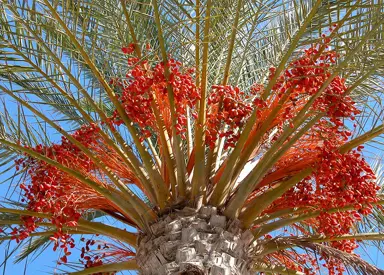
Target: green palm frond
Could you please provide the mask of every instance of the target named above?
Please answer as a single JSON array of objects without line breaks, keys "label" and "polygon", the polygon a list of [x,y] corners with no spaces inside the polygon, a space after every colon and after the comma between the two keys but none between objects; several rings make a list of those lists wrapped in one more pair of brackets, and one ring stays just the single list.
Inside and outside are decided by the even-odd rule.
[{"label": "green palm frond", "polygon": [[42,237],[37,237],[33,238],[21,247],[20,251],[14,261],[15,264],[21,263],[21,262],[30,257],[31,262],[32,261],[39,257],[51,244],[50,237],[48,236],[40,236]]},{"label": "green palm frond", "polygon": [[[317,257],[330,258],[340,260],[345,263],[348,273],[355,274],[381,274],[382,270],[379,269],[375,266],[365,261],[358,256],[350,253],[344,252],[334,248],[308,240],[305,240],[298,238],[293,237],[284,239],[282,238],[277,238],[272,242],[275,242],[277,246],[281,248],[286,247],[299,247],[303,249],[307,253],[314,253]],[[262,267],[259,271],[263,271]]]}]

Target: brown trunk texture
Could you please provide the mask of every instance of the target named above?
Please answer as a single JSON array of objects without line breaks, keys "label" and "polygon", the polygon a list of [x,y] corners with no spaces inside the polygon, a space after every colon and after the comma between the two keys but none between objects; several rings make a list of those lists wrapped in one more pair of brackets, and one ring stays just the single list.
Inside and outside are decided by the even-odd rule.
[{"label": "brown trunk texture", "polygon": [[243,275],[249,275],[250,262],[248,255],[249,248],[253,238],[252,232],[242,230],[238,221],[228,221],[226,217],[222,215],[218,215],[215,207],[206,206],[198,210],[187,207],[181,210],[176,210],[166,215],[150,226],[152,234],[148,235],[143,235],[139,240],[136,259],[138,264],[141,269],[141,274],[148,275],[183,274],[195,274],[230,275],[234,274]]}]

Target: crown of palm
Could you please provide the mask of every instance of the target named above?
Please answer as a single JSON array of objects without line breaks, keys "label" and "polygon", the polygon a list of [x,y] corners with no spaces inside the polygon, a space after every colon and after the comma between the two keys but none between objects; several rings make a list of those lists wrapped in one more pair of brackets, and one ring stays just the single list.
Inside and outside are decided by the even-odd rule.
[{"label": "crown of palm", "polygon": [[[126,2],[122,1],[10,2],[3,0],[1,13],[0,88],[6,101],[1,114],[1,153],[3,174],[14,168],[12,179],[21,179],[16,191],[22,195],[18,202],[12,194],[1,208],[2,239],[21,242],[30,237],[37,237],[20,254],[20,260],[50,242],[65,252],[60,263],[67,263],[76,234],[100,234],[118,243],[106,245],[99,254],[88,251],[98,242],[87,241],[81,255],[87,269],[76,274],[89,274],[137,268],[134,259],[138,232],[150,234],[152,225],[173,209],[191,206],[212,205],[230,220],[240,220],[243,230],[250,229],[261,250],[252,254],[251,270],[282,274],[315,272],[318,265],[314,255],[321,254],[330,272],[337,272],[348,266],[357,272],[374,274],[380,271],[352,254],[357,241],[379,242],[381,225],[380,160],[371,169],[360,153],[367,142],[370,148],[381,149],[383,132],[380,82],[383,69],[383,14],[381,1],[348,1],[337,3],[330,1],[269,1],[265,3],[250,1],[159,1]],[[110,216],[123,224],[119,228],[92,219]],[[51,141],[52,133],[60,133],[61,141]],[[377,159],[370,149],[363,154]],[[124,230],[134,227],[133,233]]]}]

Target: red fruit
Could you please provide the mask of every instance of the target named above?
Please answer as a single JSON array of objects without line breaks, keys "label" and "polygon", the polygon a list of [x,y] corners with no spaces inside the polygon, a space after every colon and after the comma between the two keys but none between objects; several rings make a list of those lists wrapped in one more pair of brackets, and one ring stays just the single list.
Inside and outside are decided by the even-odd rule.
[{"label": "red fruit", "polygon": [[135,44],[132,43],[130,44],[126,47],[122,47],[122,49],[121,49],[124,54],[132,54],[134,52],[135,48]]},{"label": "red fruit", "polygon": [[65,264],[67,263],[67,256],[64,256],[60,258],[60,261]]}]

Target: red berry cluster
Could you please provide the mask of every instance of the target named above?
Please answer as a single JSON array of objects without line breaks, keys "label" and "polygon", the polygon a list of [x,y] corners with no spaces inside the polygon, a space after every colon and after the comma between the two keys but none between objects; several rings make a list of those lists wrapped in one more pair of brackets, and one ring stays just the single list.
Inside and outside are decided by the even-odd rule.
[{"label": "red berry cluster", "polygon": [[[309,207],[311,211],[318,210],[325,211],[317,217],[306,222],[318,233],[330,237],[346,234],[350,233],[351,229],[356,222],[361,220],[361,215],[366,215],[372,212],[372,203],[378,201],[377,192],[380,188],[375,182],[375,175],[369,166],[357,151],[353,151],[343,154],[340,153],[333,143],[324,140],[322,147],[316,147],[317,155],[310,161],[309,166],[313,166],[315,170],[313,174],[300,182],[278,199],[274,203],[266,212],[270,213],[280,209],[299,207]],[[331,246],[347,252],[352,252],[357,246],[355,241],[344,240],[331,242]],[[333,208],[342,208],[345,207],[353,207],[356,209],[334,213],[327,213],[326,211]]]},{"label": "red berry cluster", "polygon": [[270,254],[266,257],[269,263],[277,265],[283,264],[287,269],[295,270],[304,274],[309,275],[313,275],[317,274],[322,273],[322,268],[326,268],[329,272],[326,274],[339,275],[343,275],[346,270],[344,265],[342,261],[338,259],[333,258],[323,252],[315,252],[309,253],[309,251],[304,254],[299,253],[296,251],[283,251]]},{"label": "red berry cluster", "polygon": [[342,261],[334,258],[330,258],[323,254],[323,256],[319,259],[323,260],[323,258],[326,262],[323,265],[323,267],[327,268],[329,273],[329,275],[343,275],[346,270]]},{"label": "red berry cluster", "polygon": [[[19,185],[23,193],[23,197],[22,202],[27,201],[27,209],[32,211],[49,214],[51,215],[50,222],[56,226],[57,230],[55,235],[52,239],[55,243],[54,250],[58,247],[64,248],[65,254],[61,260],[65,263],[67,254],[69,256],[68,247],[73,247],[73,239],[62,230],[63,226],[76,226],[83,212],[90,209],[108,209],[116,211],[114,207],[110,205],[110,202],[88,187],[84,185],[81,181],[53,166],[43,161],[31,157],[27,157],[16,160],[17,167],[21,166],[28,171],[28,181]],[[73,144],[66,138],[62,137],[61,143],[48,146],[39,145],[31,149],[38,153],[63,165],[79,172],[101,185],[107,187],[94,173],[96,168],[92,160],[85,155],[77,146]],[[111,157],[112,161],[109,164],[113,163],[113,154],[105,150],[104,146],[100,142],[99,131],[101,130],[95,125],[87,125],[74,132],[71,136],[85,146],[96,151],[105,156]],[[24,224],[19,228],[15,228],[11,233],[17,241],[27,238],[29,234],[37,229],[36,223],[44,220],[44,219],[32,217],[23,217]]]},{"label": "red berry cluster", "polygon": [[[348,90],[345,84],[345,80],[338,76],[333,79],[325,89],[321,90],[323,85],[331,75],[330,66],[336,62],[337,54],[333,51],[319,51],[320,47],[314,46],[303,52],[303,55],[291,62],[286,70],[279,76],[269,95],[264,102],[257,96],[255,100],[258,104],[256,105],[257,117],[256,123],[251,132],[246,144],[249,144],[258,133],[261,128],[265,127],[266,120],[273,110],[277,108],[277,114],[271,123],[270,121],[267,126],[267,131],[263,138],[262,147],[266,147],[271,142],[275,141],[283,131],[286,125],[294,127],[292,122],[303,108],[314,95],[318,96],[307,113],[305,117],[310,118],[322,112],[328,122],[334,124],[336,128],[335,131],[340,131],[344,124],[341,119],[347,117],[353,120],[355,115],[359,113],[352,100],[347,94]],[[258,85],[253,89],[256,94],[264,94],[264,89],[262,85]],[[271,67],[269,78],[272,79],[275,75],[276,69]],[[343,134],[346,138],[351,134],[346,131]],[[251,157],[252,158],[257,154],[256,150]],[[320,96],[316,95],[321,91]]]},{"label": "red berry cluster", "polygon": [[309,251],[303,254],[296,251],[286,251],[277,252],[269,254],[266,258],[268,262],[275,265],[279,265],[283,264],[287,269],[295,270],[304,274],[309,275],[313,275],[321,273],[323,267],[329,270],[327,274],[338,275],[343,275],[346,269],[343,262],[338,259],[333,258],[323,252],[319,253],[320,257],[316,254],[319,252],[315,252],[309,253]]},{"label": "red berry cluster", "polygon": [[128,45],[129,46],[123,47],[121,49],[124,54],[132,54],[135,50],[135,44],[132,43]]},{"label": "red berry cluster", "polygon": [[[200,93],[195,84],[192,77],[192,68],[183,72],[181,63],[170,58],[167,64],[161,62],[151,68],[148,62],[144,61],[134,66],[126,75],[127,79],[112,83],[122,90],[120,100],[128,117],[141,128],[142,139],[151,136],[151,131],[159,131],[158,127],[152,107],[156,108],[162,116],[165,126],[169,132],[171,128],[170,102],[168,96],[169,92],[167,86],[169,84],[173,91],[176,117],[177,121],[176,128],[178,134],[184,137],[186,131],[187,115],[187,107],[192,109],[196,104],[200,97]],[[114,124],[119,125],[123,122],[116,110],[114,113]],[[167,66],[169,70],[170,74],[167,82],[165,70]]]},{"label": "red berry cluster", "polygon": [[[283,264],[287,269],[294,270],[301,272],[307,275],[315,275],[319,269],[318,264],[318,259],[312,255],[308,253],[309,254],[303,254],[295,252],[287,251],[279,252],[272,253],[267,256],[268,262],[275,265],[279,265]],[[308,268],[309,265],[312,268]]]},{"label": "red berry cluster", "polygon": [[[92,239],[86,240],[84,238],[80,238],[82,242],[86,242],[84,247],[81,248],[80,262],[83,264],[85,269],[89,268],[94,267],[100,266],[104,264],[103,259],[105,256],[105,254],[100,255],[93,253],[91,253],[91,247],[95,245],[96,241]],[[96,273],[91,274],[93,275],[113,275],[117,273],[115,272],[100,272]],[[99,244],[97,246],[97,250],[105,249],[109,248],[107,244],[104,243],[103,245]]]},{"label": "red berry cluster", "polygon": [[[80,261],[86,269],[89,268],[103,265],[104,263],[112,260],[117,261],[126,261],[136,254],[129,248],[124,246],[118,246],[111,243],[107,243],[103,241],[97,241],[93,239],[89,239],[81,238],[80,241],[86,243],[81,249]],[[107,272],[101,273],[94,273],[91,275],[113,275],[117,272]],[[96,245],[96,248],[92,248]]]},{"label": "red berry cluster", "polygon": [[[290,90],[290,95],[288,101],[284,102],[279,115],[276,120],[286,124],[288,120],[296,116],[301,110],[311,97],[318,93],[324,84],[332,74],[329,69],[332,64],[336,62],[337,53],[333,51],[327,51],[320,54],[318,47],[312,47],[304,51],[304,56],[292,62],[289,67],[279,79],[273,90],[277,91],[277,96],[274,100],[273,105],[276,105],[281,97]],[[349,96],[346,95],[347,89],[345,82],[346,81],[337,75],[330,83],[312,105],[311,109],[314,113],[319,112],[325,112],[327,117],[329,117],[331,121],[341,117],[350,117],[358,113],[357,109],[354,107],[354,103]]]},{"label": "red berry cluster", "polygon": [[[316,193],[319,202],[324,201],[321,206],[326,209],[331,205],[331,207],[343,207],[349,205],[355,205],[357,209],[361,209],[363,214],[368,214],[365,209],[371,209],[370,203],[377,201],[377,192],[380,188],[375,182],[375,175],[369,166],[357,151],[351,151],[342,155],[334,145],[328,142],[324,142],[324,146],[320,155],[318,161],[315,165],[316,171],[313,178],[316,180]],[[363,205],[367,205],[365,208]]]},{"label": "red berry cluster", "polygon": [[[361,219],[361,215],[369,214],[372,208],[371,203],[377,201],[377,192],[379,188],[374,181],[375,177],[371,169],[356,150],[342,155],[337,149],[352,135],[346,129],[343,119],[348,118],[354,121],[354,116],[359,113],[352,100],[347,94],[348,90],[343,79],[337,76],[315,101],[307,116],[312,116],[319,112],[324,113],[324,118],[311,128],[278,162],[264,178],[250,199],[261,193],[266,188],[306,168],[311,167],[315,168],[315,172],[309,177],[300,182],[276,201],[265,213],[270,213],[280,209],[299,207],[311,207],[311,211],[315,209],[326,211],[331,208],[340,208],[346,206],[353,206],[359,211],[346,211],[342,213],[324,213],[307,223],[320,233],[330,237],[349,233],[353,224]],[[285,78],[279,77],[274,89],[274,94],[267,101],[268,108],[263,109],[259,116],[261,125],[272,108],[276,106],[286,92],[291,89],[290,98],[283,104],[280,112],[269,129],[279,128],[276,137],[282,132],[282,127],[290,122],[308,101],[310,97],[316,94],[330,75],[327,69],[334,62],[337,55],[333,52],[327,52],[319,57],[317,48],[312,48],[307,50],[304,57],[292,63],[292,68],[284,72]],[[357,247],[356,242],[347,240],[330,242],[333,247],[349,252]],[[343,269],[340,265],[328,259],[326,265],[333,274]],[[253,131],[255,133],[260,126],[256,126]],[[275,70],[271,69],[271,79]],[[318,59],[312,58],[317,55]]]},{"label": "red berry cluster", "polygon": [[274,211],[279,206],[284,208],[306,206],[316,206],[317,209],[322,209],[339,208],[347,206],[354,206],[362,214],[369,214],[372,206],[370,204],[377,201],[377,191],[381,188],[374,182],[375,176],[369,166],[356,150],[343,154],[339,153],[337,149],[331,144],[324,142],[324,147],[321,148],[321,153],[317,155],[317,160],[310,164],[316,169],[312,176],[305,179],[287,192],[279,199],[274,204]]},{"label": "red berry cluster", "polygon": [[55,252],[59,247],[64,250],[63,251],[64,254],[61,258],[60,256],[60,260],[59,264],[66,264],[68,261],[67,257],[72,254],[71,253],[68,248],[74,248],[75,246],[75,241],[72,237],[71,235],[65,233],[59,228],[57,232],[55,233],[53,237],[50,237],[50,240],[54,242],[54,246],[53,249]]},{"label": "red berry cluster", "polygon": [[[29,237],[30,232],[34,231],[37,227],[35,223],[35,218],[31,217],[22,217],[21,219],[24,223],[24,227],[15,227],[12,228],[11,227],[12,231],[8,233],[11,235],[11,240],[15,240],[18,243],[23,240]],[[0,233],[6,233],[1,229],[0,229]]]},{"label": "red berry cluster", "polygon": [[[57,225],[72,221],[76,221],[80,216],[76,209],[76,198],[73,193],[68,191],[72,188],[70,183],[73,179],[57,168],[39,160],[28,157],[16,161],[17,165],[22,165],[27,168],[30,179],[30,185],[21,184],[20,187],[24,192],[24,196],[28,203],[28,209],[33,211],[47,213],[55,213],[51,221]],[[55,144],[51,146],[45,146],[39,145],[32,149],[36,152],[56,161],[68,167],[74,167],[88,173],[92,168],[92,161],[76,146],[75,146],[63,136],[61,144]],[[98,133],[92,129],[83,127],[72,136],[84,143],[89,145],[94,142],[93,135]],[[63,200],[64,196],[68,200]]]},{"label": "red berry cluster", "polygon": [[207,123],[206,132],[206,143],[210,148],[214,148],[216,139],[226,137],[224,148],[234,147],[239,137],[240,133],[239,131],[245,122],[252,110],[251,104],[245,102],[245,94],[237,87],[233,87],[228,85],[224,86],[214,85],[208,99]]},{"label": "red berry cluster", "polygon": [[[355,222],[361,220],[360,214],[356,211],[342,211],[344,212],[332,213],[321,213],[316,219],[311,221],[313,226],[316,228],[317,232],[330,237],[337,236],[350,233],[350,230]],[[351,253],[357,246],[354,241],[347,240],[345,241],[336,241],[332,242],[333,246],[341,250]]]}]

